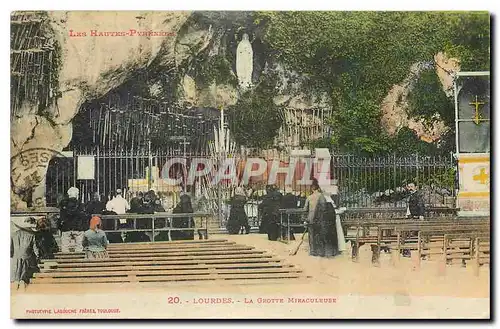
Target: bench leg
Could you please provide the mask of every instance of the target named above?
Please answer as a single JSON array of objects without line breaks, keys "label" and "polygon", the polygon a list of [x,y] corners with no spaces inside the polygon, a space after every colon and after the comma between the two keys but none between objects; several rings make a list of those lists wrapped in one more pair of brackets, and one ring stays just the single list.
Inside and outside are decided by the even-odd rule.
[{"label": "bench leg", "polygon": [[359,245],[357,242],[353,241],[352,243],[351,241],[352,251],[352,260],[353,262],[357,262],[358,261]]},{"label": "bench leg", "polygon": [[417,256],[418,258],[416,264],[416,269],[418,269],[418,271],[421,267],[422,249],[422,244],[421,233],[419,230],[417,237]]},{"label": "bench leg", "polygon": [[446,273],[446,268],[448,260],[447,252],[448,250],[448,245],[446,233],[443,239],[443,255],[441,261],[438,261],[438,275],[445,275]]},{"label": "bench leg", "polygon": [[199,229],[198,232],[199,240],[204,240],[208,239],[208,233],[206,229]]},{"label": "bench leg", "polygon": [[[478,236],[475,240],[475,259],[474,270],[474,274],[475,276],[479,276],[480,258],[480,254],[479,250],[480,240]],[[472,259],[472,254],[471,257]]]}]

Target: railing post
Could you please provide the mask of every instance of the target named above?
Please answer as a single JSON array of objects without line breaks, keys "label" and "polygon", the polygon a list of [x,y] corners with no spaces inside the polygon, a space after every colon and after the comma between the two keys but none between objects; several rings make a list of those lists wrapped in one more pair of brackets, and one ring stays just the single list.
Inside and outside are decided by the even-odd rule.
[{"label": "railing post", "polygon": [[290,215],[288,212],[287,223],[288,223],[287,230],[287,240],[290,241],[291,232],[290,227]]},{"label": "railing post", "polygon": [[282,218],[283,213],[280,209],[279,213],[280,211],[280,225],[279,232],[280,230],[279,235],[279,240],[282,241],[283,239],[282,234],[283,218]]},{"label": "railing post", "polygon": [[152,221],[152,242],[155,242],[155,217],[153,214]]},{"label": "railing post", "polygon": [[208,216],[206,215],[204,216],[205,220],[205,229],[206,227],[205,235],[205,239],[209,240],[208,239],[209,237],[208,220]]}]

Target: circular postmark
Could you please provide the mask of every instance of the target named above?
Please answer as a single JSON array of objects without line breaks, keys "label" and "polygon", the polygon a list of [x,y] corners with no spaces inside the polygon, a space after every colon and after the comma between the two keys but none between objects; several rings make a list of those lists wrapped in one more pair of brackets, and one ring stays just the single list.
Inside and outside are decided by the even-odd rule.
[{"label": "circular postmark", "polygon": [[[26,194],[27,191],[31,191],[43,181],[45,177],[47,169],[52,158],[56,156],[65,158],[64,154],[58,151],[46,148],[29,148],[13,155],[10,160],[11,170],[11,187],[15,193],[21,195]],[[35,204],[43,202],[43,200],[34,200]]]}]

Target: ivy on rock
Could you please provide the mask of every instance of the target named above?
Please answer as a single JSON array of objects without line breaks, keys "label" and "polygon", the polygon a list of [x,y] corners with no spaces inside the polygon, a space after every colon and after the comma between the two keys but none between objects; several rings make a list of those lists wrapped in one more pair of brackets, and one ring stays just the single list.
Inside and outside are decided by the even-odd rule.
[{"label": "ivy on rock", "polygon": [[[298,72],[309,77],[312,86],[330,94],[334,114],[329,122],[333,130],[333,136],[329,141],[334,148],[354,153],[381,153],[389,151],[391,138],[385,135],[380,126],[380,104],[392,86],[402,82],[407,75],[412,64],[422,62],[433,62],[434,55],[443,50],[462,60],[462,69],[480,70],[489,68],[489,57],[490,27],[489,14],[485,12],[302,12],[258,12],[255,21],[266,26],[266,32],[263,38],[276,53],[277,58]],[[448,125],[448,113],[451,100],[444,98],[441,85],[431,78],[429,73],[425,73],[411,99],[411,112],[430,119],[438,112]],[[403,132],[391,141],[411,143],[416,142],[414,137]],[[437,102],[433,106],[428,102]],[[430,150],[435,146],[429,145]]]}]

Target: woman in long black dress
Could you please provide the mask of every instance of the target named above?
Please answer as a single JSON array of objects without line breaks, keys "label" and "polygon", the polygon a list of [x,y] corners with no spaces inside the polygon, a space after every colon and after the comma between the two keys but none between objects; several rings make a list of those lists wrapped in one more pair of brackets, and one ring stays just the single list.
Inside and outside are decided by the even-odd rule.
[{"label": "woman in long black dress", "polygon": [[338,238],[336,226],[336,214],[335,209],[333,203],[328,202],[330,198],[326,198],[325,210],[325,214],[323,220],[321,223],[322,228],[321,229],[324,233],[322,235],[324,250],[324,254],[319,255],[325,257],[330,257],[335,256],[339,254],[338,245]]},{"label": "woman in long black dress", "polygon": [[263,201],[261,205],[263,221],[266,220],[266,232],[268,236],[268,240],[273,241],[279,240],[280,232],[280,215],[279,211],[281,203],[282,194],[273,186],[271,186]]},{"label": "woman in long black dress", "polygon": [[[194,213],[193,209],[190,196],[186,194],[180,196],[180,201],[174,209],[173,212],[174,214],[185,213]],[[172,227],[176,228],[194,228],[195,225],[193,217],[182,217],[180,218],[174,218]],[[194,240],[194,230],[176,230],[171,232],[171,236],[172,240]]]},{"label": "woman in long black dress", "polygon": [[235,194],[231,200],[231,206],[229,219],[227,225],[227,229],[229,234],[238,234],[244,231],[246,235],[250,233],[250,227],[248,223],[248,218],[245,211],[245,205],[247,200],[244,191],[241,187],[238,187],[235,192]]},{"label": "woman in long black dress", "polygon": [[326,201],[326,197],[322,194],[317,180],[313,178],[312,189],[312,193],[307,199],[305,209],[307,212],[307,218],[309,233],[309,240],[310,250],[309,252],[311,256],[330,257],[337,255],[338,249],[335,220],[335,211],[332,204]]}]

